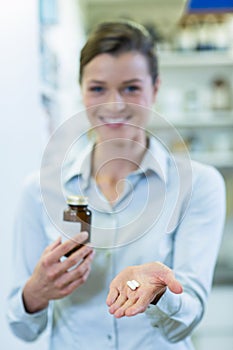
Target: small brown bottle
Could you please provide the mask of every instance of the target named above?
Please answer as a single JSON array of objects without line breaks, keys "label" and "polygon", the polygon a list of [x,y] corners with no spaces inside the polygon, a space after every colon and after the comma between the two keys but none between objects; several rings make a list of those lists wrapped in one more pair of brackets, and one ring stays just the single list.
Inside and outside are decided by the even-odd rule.
[{"label": "small brown bottle", "polygon": [[[67,235],[71,234],[73,230],[73,232],[78,233],[78,231],[87,231],[88,233],[88,237],[86,241],[84,243],[90,242],[92,213],[91,211],[88,207],[88,198],[84,196],[76,195],[71,195],[73,196],[68,196],[67,199],[68,208],[64,211],[63,216],[63,220],[68,223],[69,222],[67,226]],[[82,244],[80,244],[65,255],[67,257],[71,255],[71,254],[82,246]],[[77,232],[75,223],[80,225],[77,225]],[[72,227],[68,225],[72,223]],[[70,227],[70,231],[69,233],[69,229]]]}]

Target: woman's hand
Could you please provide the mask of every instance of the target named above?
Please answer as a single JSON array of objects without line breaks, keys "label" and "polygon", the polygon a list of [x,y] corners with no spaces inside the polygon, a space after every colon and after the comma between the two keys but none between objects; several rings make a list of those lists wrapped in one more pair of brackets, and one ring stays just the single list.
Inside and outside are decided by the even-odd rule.
[{"label": "woman's hand", "polygon": [[[178,294],[182,293],[182,286],[175,278],[171,269],[159,262],[153,262],[141,265],[128,267],[118,274],[111,283],[109,293],[106,301],[109,308],[109,312],[117,318],[125,316],[133,316],[146,310],[149,304],[157,302],[168,286],[171,292]],[[131,290],[126,283],[130,280],[137,280],[141,285],[135,290]]]},{"label": "woman's hand", "polygon": [[61,258],[77,246],[77,241],[80,245],[87,239],[88,235],[86,232],[82,232],[76,236],[74,240],[67,240],[66,242],[62,243],[60,238],[47,247],[43,253],[32,275],[25,285],[23,292],[23,297],[25,308],[28,313],[33,313],[41,310],[47,307],[50,300],[59,299],[71,294],[74,290],[83,284],[87,279],[91,269],[91,265],[94,255],[94,250],[86,245],[83,245],[66,259],[61,262]]}]

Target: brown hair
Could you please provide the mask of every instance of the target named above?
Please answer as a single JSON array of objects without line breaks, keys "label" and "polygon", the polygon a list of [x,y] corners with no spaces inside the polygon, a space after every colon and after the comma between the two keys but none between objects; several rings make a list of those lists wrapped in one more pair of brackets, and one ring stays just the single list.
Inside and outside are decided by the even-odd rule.
[{"label": "brown hair", "polygon": [[96,56],[103,53],[108,53],[112,55],[117,55],[125,52],[136,51],[144,55],[148,63],[149,72],[152,78],[152,82],[155,83],[158,75],[158,68],[157,57],[155,52],[154,41],[149,32],[140,24],[130,21],[113,21],[109,22],[102,22],[90,36],[85,45],[81,51],[80,64],[79,81],[81,84],[82,80],[84,67]]}]

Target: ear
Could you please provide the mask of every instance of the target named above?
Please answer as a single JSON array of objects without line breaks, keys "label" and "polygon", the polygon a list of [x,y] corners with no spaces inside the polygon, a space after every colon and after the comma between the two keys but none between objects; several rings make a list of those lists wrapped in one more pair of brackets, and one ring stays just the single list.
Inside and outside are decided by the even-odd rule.
[{"label": "ear", "polygon": [[153,86],[153,103],[155,103],[158,92],[161,82],[160,77],[157,77],[157,78]]}]

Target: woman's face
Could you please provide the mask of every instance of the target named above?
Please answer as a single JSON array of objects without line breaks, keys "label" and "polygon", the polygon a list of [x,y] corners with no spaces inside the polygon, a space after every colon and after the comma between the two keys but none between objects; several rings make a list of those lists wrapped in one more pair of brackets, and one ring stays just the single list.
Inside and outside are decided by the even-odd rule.
[{"label": "woman's face", "polygon": [[127,138],[137,140],[138,134],[144,132],[150,113],[150,109],[154,103],[159,83],[153,84],[151,74],[150,76],[147,60],[143,55],[137,52],[127,52],[115,56],[108,54],[101,54],[97,56],[86,65],[83,71],[83,76],[81,88],[85,107],[89,108],[87,112],[90,123],[95,129],[101,141],[116,138]]}]

